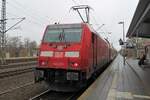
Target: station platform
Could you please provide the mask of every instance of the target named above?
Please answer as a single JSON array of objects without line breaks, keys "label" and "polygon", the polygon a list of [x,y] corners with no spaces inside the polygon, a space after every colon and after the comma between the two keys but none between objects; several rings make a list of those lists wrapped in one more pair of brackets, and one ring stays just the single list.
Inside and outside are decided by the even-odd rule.
[{"label": "station platform", "polygon": [[114,61],[112,63],[97,79],[78,99],[79,100],[150,100],[150,66],[145,67],[143,66],[138,66],[138,60],[130,59],[131,58],[126,59],[126,63],[127,64],[123,65],[123,57],[120,55],[118,55]]}]

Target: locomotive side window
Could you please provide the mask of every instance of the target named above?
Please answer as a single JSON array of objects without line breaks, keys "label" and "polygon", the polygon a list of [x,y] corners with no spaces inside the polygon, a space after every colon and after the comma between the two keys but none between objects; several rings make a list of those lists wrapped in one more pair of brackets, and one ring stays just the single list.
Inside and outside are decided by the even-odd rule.
[{"label": "locomotive side window", "polygon": [[73,29],[70,28],[66,29],[68,28],[64,29],[47,29],[45,34],[44,39],[43,41],[46,42],[80,42],[81,40],[82,29],[80,28],[71,28]]}]

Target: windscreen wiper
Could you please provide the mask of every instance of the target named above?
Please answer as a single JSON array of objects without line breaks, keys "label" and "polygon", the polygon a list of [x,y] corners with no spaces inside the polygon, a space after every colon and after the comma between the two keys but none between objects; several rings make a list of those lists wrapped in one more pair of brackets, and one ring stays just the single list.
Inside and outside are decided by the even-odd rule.
[{"label": "windscreen wiper", "polygon": [[60,33],[58,37],[60,42],[63,40],[62,34]]},{"label": "windscreen wiper", "polygon": [[63,39],[66,44],[66,38],[65,37],[66,33],[65,35],[64,30],[63,28],[62,37]]}]

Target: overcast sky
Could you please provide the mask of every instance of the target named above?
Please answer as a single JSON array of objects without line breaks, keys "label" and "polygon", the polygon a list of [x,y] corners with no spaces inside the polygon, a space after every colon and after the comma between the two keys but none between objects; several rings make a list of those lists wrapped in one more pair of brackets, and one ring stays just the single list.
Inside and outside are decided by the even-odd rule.
[{"label": "overcast sky", "polygon": [[[95,29],[96,29],[103,24],[105,24],[100,31],[101,36],[106,37],[104,38],[108,37],[109,39],[117,49],[121,47],[118,45],[118,43],[119,38],[122,38],[122,26],[118,24],[118,22],[124,20],[125,22],[125,29],[127,33],[127,31],[129,26],[137,6],[139,0],[6,0],[7,2],[7,18],[27,17],[26,18],[26,20],[25,20],[16,27],[19,29],[9,31],[8,34],[10,36],[21,36],[22,38],[27,37],[31,39],[31,40],[35,40],[39,43],[42,38],[43,32],[47,24],[52,24],[56,22],[65,23],[72,23],[81,22],[80,18],[79,17],[75,11],[70,10],[71,6],[78,4],[84,4],[88,5],[94,9],[92,10],[91,11],[91,23]],[[7,27],[8,27],[14,24],[13,23],[17,22],[17,20],[9,20],[7,23]],[[111,31],[111,35],[106,34]]]}]

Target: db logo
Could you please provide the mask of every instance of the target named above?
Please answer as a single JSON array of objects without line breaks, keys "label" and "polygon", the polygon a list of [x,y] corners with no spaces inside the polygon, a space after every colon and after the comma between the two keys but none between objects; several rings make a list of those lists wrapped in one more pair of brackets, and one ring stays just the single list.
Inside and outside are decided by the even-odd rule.
[{"label": "db logo", "polygon": [[57,49],[59,50],[63,50],[63,46],[58,46]]}]

